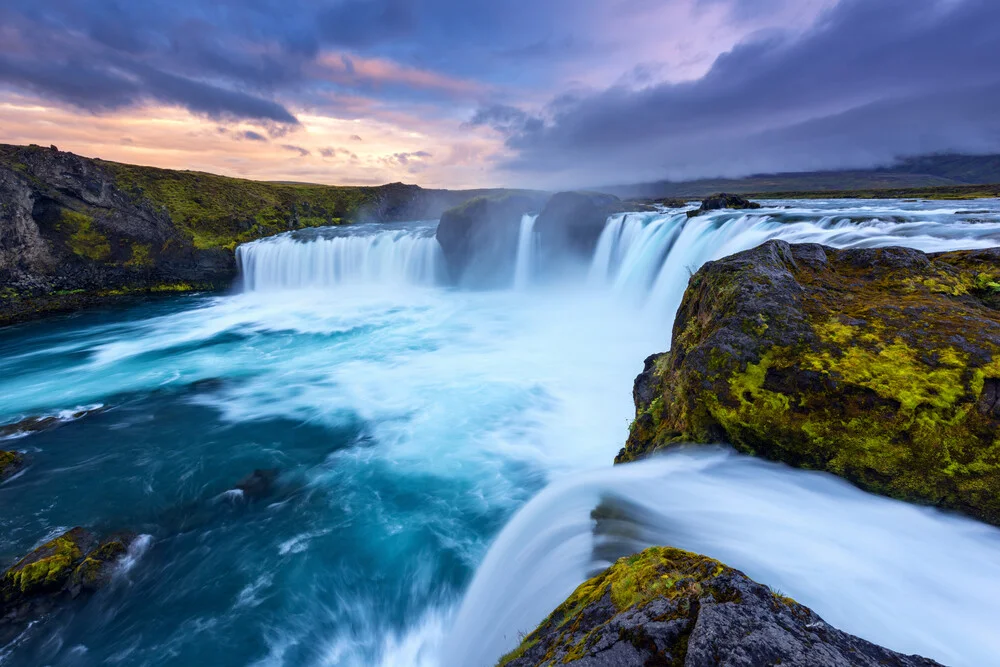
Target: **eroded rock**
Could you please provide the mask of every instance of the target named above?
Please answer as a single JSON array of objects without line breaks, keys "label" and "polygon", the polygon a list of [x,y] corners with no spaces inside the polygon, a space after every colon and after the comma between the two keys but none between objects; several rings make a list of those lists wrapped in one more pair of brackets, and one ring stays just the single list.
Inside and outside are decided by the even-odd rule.
[{"label": "eroded rock", "polygon": [[619,560],[613,566],[583,584],[512,652],[500,660],[499,666],[516,667],[569,664],[591,667],[646,667],[650,665],[682,665],[686,667],[782,665],[792,667],[872,667],[888,665],[899,667],[928,667],[939,664],[923,657],[902,655],[831,627],[810,609],[751,580],[747,576],[712,559],[676,549],[655,547]]},{"label": "eroded rock", "polygon": [[870,491],[902,499],[956,509],[1000,525],[1000,410],[997,406],[997,387],[1000,382],[1000,248],[929,255],[905,248],[839,250],[773,241],[705,266],[692,277],[675,322],[670,353],[650,359],[635,386],[637,414],[626,446],[615,461],[630,461],[675,443],[730,443],[739,450],[807,468],[831,471]]},{"label": "eroded rock", "polygon": [[130,534],[117,535],[102,541],[85,529],[76,527],[40,546],[8,569],[0,579],[0,621],[15,622],[30,618],[57,605],[60,599],[72,599],[82,592],[96,590],[108,582],[114,567],[126,553],[135,536]]}]

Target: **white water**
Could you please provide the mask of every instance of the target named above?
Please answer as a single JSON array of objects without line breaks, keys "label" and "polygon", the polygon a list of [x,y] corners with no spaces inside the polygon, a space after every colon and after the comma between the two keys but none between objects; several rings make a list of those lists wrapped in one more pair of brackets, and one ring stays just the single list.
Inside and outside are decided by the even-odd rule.
[{"label": "white water", "polygon": [[520,511],[496,540],[468,590],[441,652],[443,665],[475,667],[492,665],[497,657],[517,645],[519,633],[530,632],[588,576],[607,565],[592,553],[606,536],[595,538],[591,510],[604,500],[626,510],[633,522],[615,526],[624,534],[616,555],[626,555],[649,545],[669,545],[712,556],[808,606],[835,627],[905,653],[916,653],[953,665],[980,666],[1000,663],[1000,637],[995,628],[1000,608],[1000,530],[970,520],[864,493],[833,476],[796,470],[718,450],[700,448],[634,464],[591,472],[551,485]]},{"label": "white water", "polygon": [[592,287],[607,287],[636,304],[645,304],[665,318],[671,318],[680,304],[689,276],[707,262],[755,247],[768,240],[779,239],[792,243],[817,243],[837,248],[902,245],[928,252],[992,247],[1000,244],[1000,217],[995,212],[982,221],[968,223],[954,213],[958,208],[922,210],[912,210],[883,205],[862,205],[837,211],[822,203],[816,208],[791,208],[745,212],[723,210],[690,219],[682,212],[620,214],[612,217],[600,238],[590,267],[589,282]]},{"label": "white water", "polygon": [[516,258],[514,284],[515,289],[522,290],[528,287],[533,273],[538,242],[537,236],[534,232],[534,228],[538,215],[525,214],[522,218],[519,231],[518,245]]},{"label": "white water", "polygon": [[[224,566],[210,574],[235,590],[231,601],[209,597],[202,607],[176,608],[206,586],[185,566],[171,571],[169,596],[151,599],[134,616],[144,627],[158,619],[166,601],[185,622],[138,638],[76,636],[97,656],[110,655],[133,640],[145,656],[196,655],[219,648],[219,638],[242,634],[261,664],[490,666],[593,569],[590,511],[603,495],[624,498],[637,510],[644,531],[629,549],[658,541],[708,553],[808,604],[832,623],[880,643],[962,665],[990,664],[997,652],[988,622],[1000,617],[995,531],[965,521],[871,497],[824,478],[732,457],[676,458],[611,469],[632,417],[631,384],[646,355],[666,349],[675,306],[692,272],[705,262],[771,238],[849,246],[900,244],[934,251],[1000,245],[1000,207],[994,204],[787,203],[794,208],[716,213],[690,221],[672,212],[631,214],[611,219],[589,266],[589,283],[540,284],[529,225],[522,220],[520,290],[471,292],[443,286],[433,223],[299,231],[239,248],[245,291],[225,297],[183,297],[151,313],[28,335],[12,332],[0,360],[0,413],[6,421],[100,402],[130,430],[129,397],[180,394],[170,410],[210,408],[205,424],[167,415],[135,442],[164,439],[159,452],[126,462],[108,479],[123,483],[136,474],[167,498],[185,474],[220,492],[246,473],[228,451],[249,451],[303,480],[310,503],[268,505],[259,517],[280,516],[238,542],[219,536],[210,550]],[[48,514],[53,501],[40,489],[19,514],[47,528],[93,520],[89,512],[61,523]],[[78,447],[88,466],[118,446],[81,439]],[[116,508],[121,499],[97,484],[80,497]],[[139,578],[162,553],[156,544],[130,573]],[[547,483],[553,483],[497,536],[501,524]],[[195,615],[220,628],[214,636],[189,627]],[[959,208],[993,209],[974,223]],[[296,441],[295,429],[308,426],[324,433]],[[360,432],[355,443],[336,440],[343,430]],[[174,452],[181,461],[160,471],[163,457]],[[228,441],[218,434],[251,424]],[[350,556],[363,553],[371,562],[361,568]],[[146,485],[129,502],[145,503]],[[461,587],[477,571],[463,602]],[[18,526],[17,540],[35,540]]]},{"label": "white water", "polygon": [[236,249],[238,262],[246,291],[285,290],[298,290],[310,288],[331,288],[342,285],[435,285],[439,280],[442,269],[441,250],[433,235],[434,225],[361,225],[349,228],[324,228],[280,235],[263,241],[241,245]]}]

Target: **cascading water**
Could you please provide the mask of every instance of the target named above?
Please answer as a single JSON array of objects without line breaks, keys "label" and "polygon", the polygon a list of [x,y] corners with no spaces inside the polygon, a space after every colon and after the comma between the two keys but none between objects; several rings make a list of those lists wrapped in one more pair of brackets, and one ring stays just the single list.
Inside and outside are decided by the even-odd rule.
[{"label": "cascading water", "polygon": [[420,225],[361,225],[348,228],[322,228],[294,232],[239,246],[237,250],[237,261],[243,278],[244,288],[250,291],[285,290],[312,288],[330,288],[350,284],[435,285],[442,275],[441,249],[433,235],[435,224],[427,223]]},{"label": "cascading water", "polygon": [[534,232],[534,228],[538,215],[525,214],[522,218],[519,231],[518,244],[515,267],[514,289],[525,289],[530,283],[534,268],[538,239]]},{"label": "cascading water", "polygon": [[[224,296],[193,295],[149,302],[128,311],[92,312],[0,330],[0,424],[31,416],[72,415],[48,431],[10,436],[0,447],[30,451],[30,468],[0,486],[0,561],[9,562],[75,524],[149,534],[148,548],[114,586],[9,640],[0,635],[2,665],[196,664],[439,667],[489,665],[599,564],[590,512],[598,502],[620,502],[638,516],[634,539],[601,546],[601,557],[659,541],[708,553],[807,603],[828,620],[869,639],[960,665],[987,664],[998,650],[988,623],[999,616],[996,531],[974,523],[868,496],[827,478],[725,455],[688,456],[611,469],[632,417],[631,384],[645,357],[668,347],[671,318],[689,277],[702,263],[773,238],[838,246],[905,245],[935,251],[1000,245],[1000,205],[983,203],[791,202],[753,212],[722,211],[691,219],[676,211],[611,216],[592,259],[587,283],[540,281],[533,220],[522,220],[516,290],[468,291],[445,286],[433,222],[298,231],[238,248],[244,290]],[[263,498],[236,503],[228,491],[254,469],[278,469],[275,487]],[[553,486],[502,528],[535,494],[552,482]]]},{"label": "cascading water", "polygon": [[779,239],[794,243],[817,243],[839,248],[901,245],[929,252],[990,247],[1000,244],[1000,213],[980,210],[971,221],[956,208],[924,210],[884,204],[858,204],[845,209],[842,201],[833,205],[823,202],[807,208],[800,202],[787,202],[785,208],[742,211],[720,210],[689,219],[684,212],[618,214],[611,217],[601,236],[590,268],[589,281],[592,286],[609,288],[622,296],[656,310],[664,317],[672,317],[680,303],[690,275],[706,262],[754,247],[768,240]]},{"label": "cascading water", "polygon": [[[992,628],[1000,603],[1000,530],[966,519],[867,494],[831,475],[799,471],[720,450],[701,449],[677,452],[641,463],[586,473],[546,488],[509,522],[482,563],[452,624],[452,632],[442,650],[444,666],[486,667],[518,643],[519,634],[532,630],[586,578],[616,558],[649,546],[667,544],[717,558],[818,611],[828,623],[899,651],[933,657],[950,665],[991,665],[1000,653],[1000,638]],[[615,509],[615,521],[605,530],[590,515],[598,505]]]}]

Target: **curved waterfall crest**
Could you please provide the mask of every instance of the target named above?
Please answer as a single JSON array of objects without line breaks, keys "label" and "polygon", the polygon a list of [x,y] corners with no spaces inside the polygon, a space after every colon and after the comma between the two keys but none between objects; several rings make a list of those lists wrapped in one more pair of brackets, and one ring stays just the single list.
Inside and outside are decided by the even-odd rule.
[{"label": "curved waterfall crest", "polygon": [[[586,286],[593,290],[610,290],[638,305],[646,304],[667,318],[677,310],[690,275],[705,263],[777,238],[794,243],[818,243],[838,248],[902,245],[929,252],[989,247],[1000,243],[1000,210],[981,214],[974,222],[963,220],[961,209],[910,209],[862,204],[819,203],[809,209],[796,202],[797,207],[782,205],[751,211],[720,210],[691,218],[682,210],[620,213],[609,216],[586,269]],[[369,224],[303,230],[245,244],[236,249],[245,292],[334,287],[344,284],[380,284],[430,286],[444,283],[446,272],[442,250],[434,237],[436,222]],[[514,253],[513,286],[516,290],[534,289],[552,281],[540,261],[537,215],[524,215],[520,221]]]},{"label": "curved waterfall crest", "polygon": [[433,235],[433,223],[415,223],[411,225],[360,225],[355,228],[325,228],[281,235],[238,246],[236,255],[244,290],[250,292],[313,288],[331,288],[346,284],[375,284],[431,286],[440,282],[443,274],[443,263],[439,246]]}]

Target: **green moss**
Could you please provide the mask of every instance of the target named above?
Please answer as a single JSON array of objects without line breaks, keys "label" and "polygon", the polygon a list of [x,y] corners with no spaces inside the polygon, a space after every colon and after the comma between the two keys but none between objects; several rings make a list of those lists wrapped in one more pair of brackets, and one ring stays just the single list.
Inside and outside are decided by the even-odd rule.
[{"label": "green moss", "polygon": [[83,556],[80,542],[85,536],[83,529],[76,528],[44,544],[27,557],[14,566],[4,574],[3,587],[6,599],[14,599],[17,595],[28,596],[60,589],[68,581],[74,566]]},{"label": "green moss", "polygon": [[[621,463],[677,442],[731,443],[737,449],[803,467],[831,471],[871,491],[903,499],[959,509],[994,523],[1000,523],[1000,418],[983,393],[988,382],[1000,380],[1000,347],[993,332],[1000,330],[1000,314],[994,290],[995,261],[989,253],[963,252],[942,254],[925,263],[879,259],[886,251],[874,251],[862,262],[855,253],[842,262],[837,251],[827,249],[828,263],[803,264],[792,271],[802,291],[801,301],[789,299],[787,317],[772,316],[767,330],[750,326],[743,307],[747,284],[768,292],[767,271],[755,272],[753,264],[733,259],[736,268],[703,269],[692,281],[678,316],[671,352],[656,362],[654,379],[656,404],[639,405],[627,446],[615,460]],[[742,356],[723,352],[712,343],[721,330],[728,346],[739,337]],[[794,322],[794,335],[789,334],[786,321]]]},{"label": "green moss", "polygon": [[93,224],[93,218],[85,214],[67,209],[63,209],[58,227],[62,231],[68,234],[67,245],[74,254],[93,261],[103,261],[108,259],[112,253],[108,238],[96,229]]},{"label": "green moss", "polygon": [[10,451],[0,450],[0,480],[19,469],[22,464],[23,458],[19,453]]},{"label": "green moss", "polygon": [[377,188],[268,183],[187,171],[176,171],[106,162],[101,165],[112,173],[119,188],[138,200],[148,200],[155,208],[165,211],[181,231],[187,234],[197,249],[230,248],[244,242],[296,228],[332,225],[356,217],[365,205],[373,203],[377,194]]},{"label": "green moss", "polygon": [[132,253],[130,259],[126,262],[126,266],[137,268],[147,268],[152,266],[153,262],[151,252],[152,248],[150,244],[144,244],[134,243],[131,248]]},{"label": "green moss", "polygon": [[[642,552],[619,560],[602,573],[584,582],[513,651],[504,656],[497,665],[503,666],[529,654],[533,664],[566,664],[585,657],[600,638],[607,624],[615,615],[631,609],[641,608],[656,600],[666,599],[671,602],[665,614],[656,618],[657,622],[667,622],[684,619],[693,624],[698,601],[709,595],[717,602],[740,602],[739,597],[730,587],[720,585],[716,578],[734,572],[716,560],[674,548],[652,547]],[[675,658],[682,660],[688,635],[684,632],[672,649]],[[774,605],[781,604],[798,611],[798,604],[789,598],[773,593]],[[605,600],[610,600],[614,610],[611,616],[607,616]]]}]

